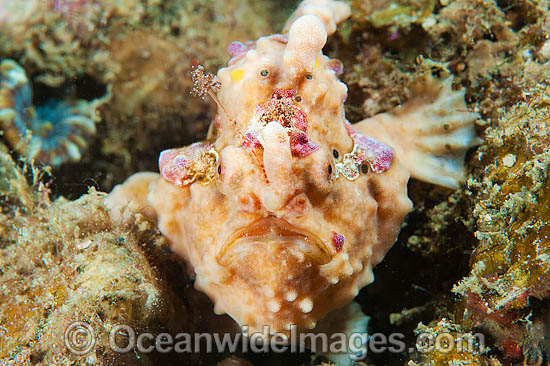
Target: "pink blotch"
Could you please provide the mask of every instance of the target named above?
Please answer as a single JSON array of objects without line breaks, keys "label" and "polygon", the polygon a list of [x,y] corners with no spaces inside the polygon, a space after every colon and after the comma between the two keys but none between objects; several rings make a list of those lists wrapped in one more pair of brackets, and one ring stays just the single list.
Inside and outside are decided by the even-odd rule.
[{"label": "pink blotch", "polygon": [[159,156],[159,170],[162,171],[165,166],[169,163],[169,161],[173,159],[176,154],[177,156],[177,149],[169,149],[161,152]]},{"label": "pink blotch", "polygon": [[190,170],[189,172],[190,162],[183,156],[178,154],[177,149],[173,149],[171,150],[166,150],[161,153],[159,160],[160,171],[162,176],[168,181],[178,186],[184,186],[184,181],[190,178]]},{"label": "pink blotch", "polygon": [[247,131],[244,136],[244,139],[242,145],[245,148],[250,149],[254,149],[259,148],[263,149],[263,146],[259,140],[257,136],[257,133],[252,131]]},{"label": "pink blotch", "polygon": [[[295,104],[295,98],[298,91],[291,89],[275,89],[270,100],[264,103],[260,104],[256,107],[256,113],[261,119],[264,114],[267,114],[268,118],[279,122],[288,132],[290,139],[290,145],[293,156],[304,157],[319,149],[318,145],[310,141],[309,137],[306,133],[308,125],[308,117],[306,112],[299,106]],[[246,137],[243,146],[248,146],[252,144],[252,141],[247,141]],[[285,111],[284,115],[281,111]]]},{"label": "pink blotch", "polygon": [[302,108],[296,106],[292,109],[294,109],[294,114],[293,121],[294,127],[295,127],[300,130],[305,132],[307,129],[308,123],[307,116],[306,112],[301,109]]},{"label": "pink blotch", "polygon": [[209,150],[214,146],[211,142],[198,142],[182,148],[172,149],[162,151],[159,157],[159,170],[164,179],[180,187],[184,186],[191,183],[190,181],[193,177],[192,166],[202,155],[204,151]]},{"label": "pink blotch", "polygon": [[358,132],[354,129],[353,128],[351,124],[346,120],[344,123],[345,128],[348,133],[353,140],[353,135],[357,134]]},{"label": "pink blotch", "polygon": [[336,59],[330,59],[328,63],[328,68],[334,72],[337,76],[341,75],[343,72],[343,64],[340,60]]},{"label": "pink blotch", "polygon": [[220,115],[217,115],[214,120],[214,125],[219,131],[221,128],[221,119]]},{"label": "pink blotch", "polygon": [[381,173],[389,169],[393,160],[393,151],[392,147],[360,133],[353,129],[350,123],[346,121],[345,124],[345,128],[355,144],[361,148],[362,152],[361,154],[357,156],[357,164],[368,163],[372,170],[377,173]]},{"label": "pink blotch", "polygon": [[332,242],[335,248],[336,252],[340,252],[342,249],[345,241],[345,237],[343,234],[339,234],[335,232],[331,232],[333,233]]},{"label": "pink blotch", "polygon": [[254,48],[255,42],[251,41],[247,41],[243,43],[239,41],[234,41],[229,44],[228,48],[228,52],[231,57],[228,63],[228,67],[232,65],[243,57],[250,50]]},{"label": "pink blotch", "polygon": [[230,43],[228,47],[228,52],[231,57],[233,57],[245,52],[245,46],[242,42],[238,41],[234,41]]},{"label": "pink blotch", "polygon": [[305,132],[301,131],[290,131],[289,134],[291,151],[293,155],[301,158],[306,156],[319,149],[318,145],[310,141],[308,136]]},{"label": "pink blotch", "polygon": [[294,98],[294,97],[297,93],[297,91],[292,89],[275,89],[273,93],[273,97],[277,99],[288,98]]}]

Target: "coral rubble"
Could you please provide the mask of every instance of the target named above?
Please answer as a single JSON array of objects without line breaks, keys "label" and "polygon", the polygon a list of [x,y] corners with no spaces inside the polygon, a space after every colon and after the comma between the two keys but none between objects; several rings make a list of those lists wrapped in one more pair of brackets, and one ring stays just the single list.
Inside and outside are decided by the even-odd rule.
[{"label": "coral rubble", "polygon": [[[105,195],[93,190],[78,200],[71,201],[61,198],[52,203],[49,199],[47,187],[42,184],[30,188],[18,167],[13,163],[4,145],[0,145],[0,208],[0,320],[2,336],[0,340],[0,364],[5,365],[44,365],[61,364],[68,365],[85,364],[106,365],[135,362],[135,354],[118,355],[109,348],[109,331],[117,324],[126,324],[135,328],[153,331],[163,324],[162,329],[190,329],[191,322],[182,303],[164,286],[150,256],[158,247],[162,253],[163,242],[147,220],[141,220],[140,229],[113,225],[102,202]],[[70,325],[76,321],[89,323],[95,333],[96,348],[84,357],[71,353],[64,342],[64,334]],[[149,251],[142,250],[142,243],[149,243]],[[78,341],[74,346],[78,350]]]},{"label": "coral rubble", "polygon": [[[530,358],[541,360],[550,358],[550,347],[537,332],[547,333],[550,328],[543,305],[536,307],[536,300],[548,301],[550,294],[550,234],[548,223],[550,216],[550,180],[549,173],[550,155],[547,125],[550,120],[550,97],[550,68],[545,76],[523,101],[508,109],[500,118],[497,125],[487,130],[487,144],[476,153],[482,165],[468,184],[474,201],[473,216],[477,221],[475,235],[479,242],[470,259],[472,272],[452,290],[464,298],[464,322],[471,327],[479,327],[495,338],[495,344],[507,360],[517,361]],[[518,350],[511,352],[513,344]]]},{"label": "coral rubble", "polygon": [[[547,313],[549,277],[547,256],[549,241],[546,231],[548,179],[548,102],[550,67],[544,51],[550,35],[548,1],[527,2],[459,0],[435,3],[427,1],[406,1],[396,4],[386,1],[354,2],[353,21],[348,28],[340,32],[341,42],[357,49],[359,56],[341,57],[348,71],[344,76],[350,87],[350,99],[360,102],[367,97],[361,108],[348,109],[352,117],[370,115],[386,110],[411,98],[416,91],[415,80],[424,72],[439,74],[452,73],[465,88],[469,109],[480,113],[483,118],[478,127],[486,141],[469,158],[470,177],[467,184],[453,193],[449,199],[443,199],[442,193],[414,182],[409,186],[416,209],[408,218],[410,233],[402,239],[410,251],[418,253],[432,264],[464,261],[455,270],[469,264],[470,273],[451,272],[437,282],[418,279],[442,308],[430,318],[417,312],[416,317],[430,323],[431,329],[436,329],[439,320],[446,317],[463,330],[484,333],[487,341],[487,360],[475,362],[540,364],[549,357],[543,334],[548,334],[548,317]],[[438,354],[415,360],[421,364],[459,364],[465,360]],[[415,308],[435,305],[412,299]],[[458,302],[449,301],[448,294],[452,288]],[[430,270],[418,266],[419,277]],[[335,49],[345,54],[351,51],[335,45]]]}]

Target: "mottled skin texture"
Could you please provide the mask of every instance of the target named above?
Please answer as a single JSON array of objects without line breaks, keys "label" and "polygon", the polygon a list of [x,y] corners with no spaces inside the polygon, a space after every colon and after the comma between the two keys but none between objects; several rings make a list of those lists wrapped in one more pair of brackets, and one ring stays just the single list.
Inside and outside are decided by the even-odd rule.
[{"label": "mottled skin texture", "polygon": [[[413,205],[407,196],[408,172],[417,170],[421,162],[414,162],[404,168],[397,153],[388,167],[376,172],[367,166],[360,166],[360,174],[352,180],[342,174],[343,159],[354,150],[354,143],[346,126],[344,107],[347,89],[335,74],[334,63],[321,53],[327,34],[326,23],[312,14],[297,18],[288,34],[259,38],[254,46],[232,60],[229,66],[218,71],[217,79],[222,85],[216,92],[220,110],[208,136],[218,157],[213,181],[180,185],[162,177],[138,175],[115,189],[109,198],[112,208],[121,207],[129,197],[143,206],[152,206],[157,214],[159,228],[170,241],[172,249],[183,258],[196,275],[195,286],[212,298],[217,313],[227,313],[241,325],[248,325],[252,331],[261,331],[263,325],[270,325],[270,331],[285,332],[292,323],[302,330],[314,328],[326,314],[351,302],[361,288],[373,281],[372,269],[383,257],[395,241],[406,215]],[[292,120],[287,126],[276,117],[270,121],[258,117],[258,107],[270,101],[277,90],[295,90],[293,111],[304,111],[307,115],[306,136],[318,147],[304,155],[294,154],[291,149]],[[361,132],[384,127],[378,120],[367,120],[353,127]],[[398,136],[379,133],[398,152],[407,151]],[[143,191],[135,187],[149,184],[147,197],[131,193]],[[392,149],[382,143],[386,158]],[[255,135],[255,143],[246,140],[245,136]],[[473,118],[466,122],[471,130]],[[398,117],[402,123],[407,115]],[[395,117],[385,115],[388,121]]]},{"label": "mottled skin texture", "polygon": [[[172,248],[192,265],[196,274],[196,287],[210,295],[219,313],[227,312],[242,325],[248,325],[256,330],[269,323],[276,331],[285,330],[285,325],[296,324],[303,328],[310,328],[329,311],[349,303],[361,288],[372,281],[371,267],[378,262],[395,240],[405,216],[412,205],[405,194],[409,173],[396,162],[383,175],[370,172],[353,181],[336,177],[334,150],[342,157],[354,147],[344,125],[343,102],[347,89],[327,66],[328,58],[318,55],[318,66],[311,71],[312,79],[301,78],[292,86],[279,76],[284,73],[279,63],[286,44],[269,38],[262,38],[257,42],[256,49],[239,62],[217,73],[223,88],[216,94],[227,113],[220,113],[221,127],[215,144],[221,172],[211,184],[194,184],[180,189],[162,179],[153,185],[149,199],[159,216],[159,228],[173,243]],[[256,106],[271,98],[274,90],[281,87],[296,89],[303,100],[298,105],[306,111],[309,123],[308,132],[310,139],[319,145],[319,149],[304,157],[293,157],[282,126],[268,124],[264,129],[264,150],[259,158],[242,146],[244,133],[255,116]],[[280,242],[261,245],[243,245],[237,253],[225,253],[223,248],[235,233],[264,217],[276,217],[286,221],[298,231],[315,235],[324,251],[320,258],[307,258],[302,251],[290,246],[282,236]],[[333,233],[344,234],[346,241],[338,253],[332,241]],[[231,74],[236,70],[246,70],[244,77],[238,82],[231,81]],[[307,310],[308,301],[313,304],[312,310],[305,313],[301,307]],[[267,77],[260,76],[263,69],[270,70]],[[329,174],[329,164],[334,171]]]}]

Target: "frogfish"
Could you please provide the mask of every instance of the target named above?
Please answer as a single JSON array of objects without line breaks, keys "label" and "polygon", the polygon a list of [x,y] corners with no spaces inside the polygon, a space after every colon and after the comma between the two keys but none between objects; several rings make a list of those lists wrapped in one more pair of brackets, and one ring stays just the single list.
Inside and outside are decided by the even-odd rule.
[{"label": "frogfish", "polygon": [[353,300],[361,289],[373,281],[373,267],[380,262],[396,240],[412,203],[406,194],[409,177],[455,189],[464,178],[464,161],[467,150],[479,143],[474,124],[480,115],[467,110],[463,91],[452,89],[452,77],[431,82],[426,95],[420,95],[392,111],[351,124],[346,120],[344,108],[348,87],[338,79],[342,64],[321,53],[327,39],[350,14],[349,5],[335,0],[305,0],[286,23],[283,33],[262,37],[253,42],[232,43],[229,48],[231,61],[214,76],[198,75],[195,81],[201,90],[215,99],[218,109],[205,140],[185,147],[164,150],[159,157],[159,173],[136,173],[110,193],[107,203],[115,217],[129,210],[145,210],[154,218],[173,251],[183,259],[194,276],[194,286],[210,298],[217,314],[227,314],[242,326],[247,325],[252,333],[269,325],[269,332],[287,332],[294,327],[300,332],[325,330],[335,324],[348,330],[366,326],[366,318]]}]

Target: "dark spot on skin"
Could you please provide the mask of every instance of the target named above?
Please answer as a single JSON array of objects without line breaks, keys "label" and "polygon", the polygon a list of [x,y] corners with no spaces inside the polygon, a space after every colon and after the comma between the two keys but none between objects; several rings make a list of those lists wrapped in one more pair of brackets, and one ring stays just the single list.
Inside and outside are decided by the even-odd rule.
[{"label": "dark spot on skin", "polygon": [[328,172],[329,176],[332,175],[332,170],[333,172],[332,166],[330,163],[328,166]]},{"label": "dark spot on skin", "polygon": [[180,35],[181,33],[181,29],[179,27],[175,26],[173,27],[172,27],[170,31],[171,35],[176,37]]},{"label": "dark spot on skin", "polygon": [[449,130],[450,126],[449,124],[444,124],[443,126],[444,130]]},{"label": "dark spot on skin", "polygon": [[449,144],[445,144],[445,149],[450,151],[451,149],[451,145]]},{"label": "dark spot on skin", "polygon": [[269,73],[268,70],[264,69],[260,71],[260,73],[262,77],[266,77]]},{"label": "dark spot on skin", "polygon": [[362,173],[366,174],[367,172],[368,174],[369,168],[367,164],[366,164],[362,164],[360,168]]},{"label": "dark spot on skin", "polygon": [[215,195],[213,195],[213,203],[214,207],[223,207],[223,206],[226,201],[226,197],[218,191],[217,191]]},{"label": "dark spot on skin", "polygon": [[221,174],[221,165],[219,165],[217,170],[219,175]]},{"label": "dark spot on skin", "polygon": [[339,155],[338,151],[335,149],[333,149],[332,153],[334,158],[337,159],[338,159]]},{"label": "dark spot on skin", "polygon": [[295,101],[297,102],[301,102],[302,101],[302,97],[298,95],[295,97]]},{"label": "dark spot on skin", "polygon": [[368,188],[371,195],[377,202],[381,194],[381,191],[378,182],[374,179],[370,179],[368,182]]},{"label": "dark spot on skin", "polygon": [[311,80],[313,78],[311,74],[306,74],[306,77],[305,75],[306,79]]},{"label": "dark spot on skin", "polygon": [[431,74],[437,78],[440,78],[441,76],[441,72],[443,71],[439,68],[435,66],[431,67]]}]

